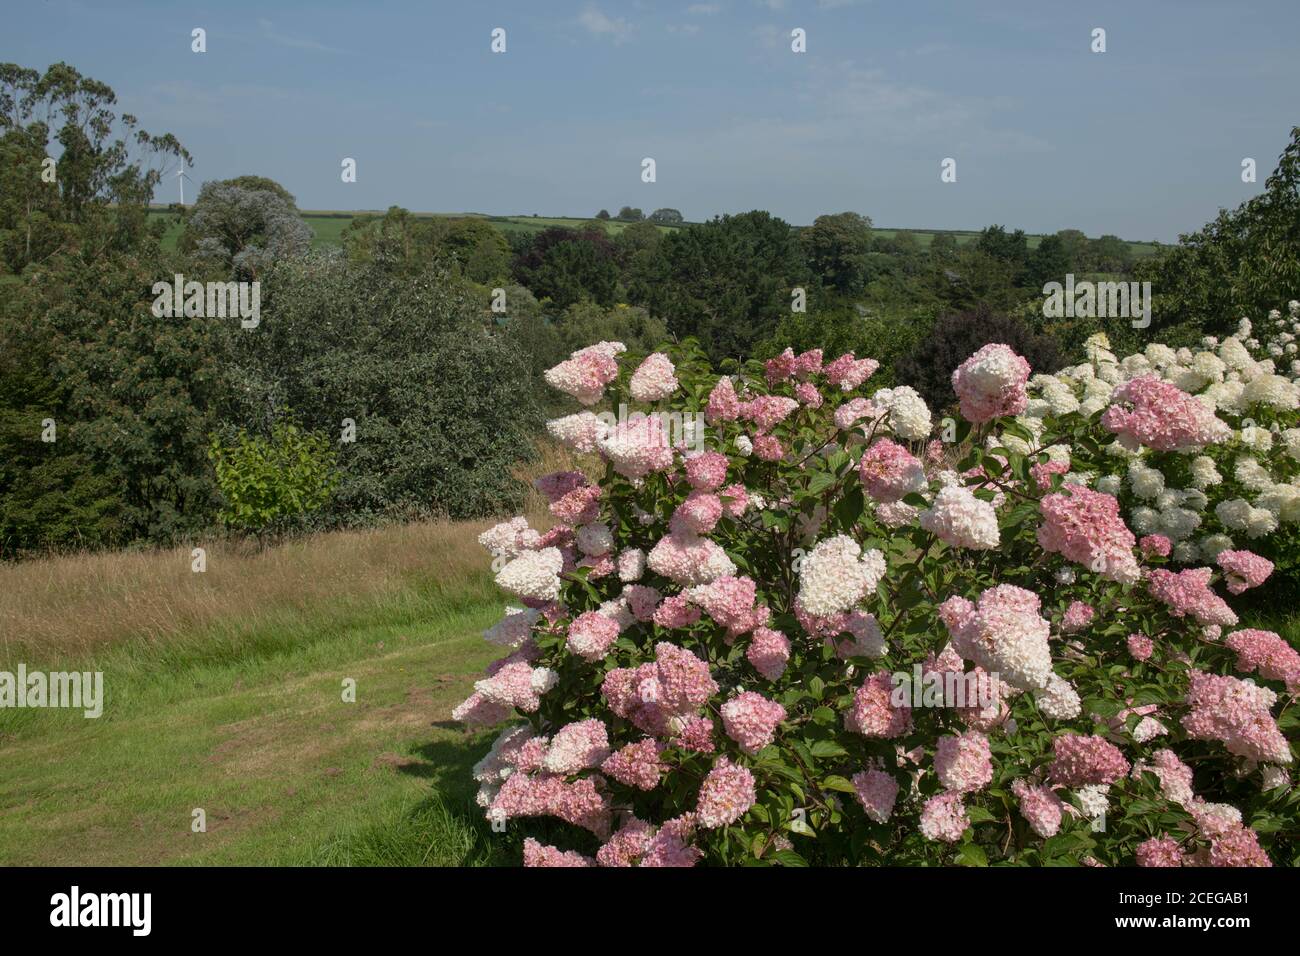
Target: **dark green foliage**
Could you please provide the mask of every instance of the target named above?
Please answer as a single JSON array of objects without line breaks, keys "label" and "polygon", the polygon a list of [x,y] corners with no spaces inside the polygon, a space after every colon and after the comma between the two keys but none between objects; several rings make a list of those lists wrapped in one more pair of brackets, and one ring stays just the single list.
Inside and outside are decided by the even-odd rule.
[{"label": "dark green foliage", "polygon": [[527,357],[491,320],[487,298],[471,285],[438,270],[402,277],[379,267],[350,265],[340,257],[316,254],[277,265],[264,283],[261,327],[238,338],[235,374],[241,399],[227,420],[262,430],[290,407],[305,427],[341,437],[345,418],[355,421],[356,441],[339,445],[340,484],[325,515],[334,523],[359,524],[373,518],[444,514],[459,518],[498,513],[518,503],[523,486],[509,475],[512,464],[524,455],[541,420],[529,381]]},{"label": "dark green foliage", "polygon": [[869,280],[868,263],[872,240],[870,219],[857,213],[846,212],[838,214],[818,216],[811,227],[801,231],[800,236],[810,268],[824,284],[842,293],[859,293]]},{"label": "dark green foliage", "polygon": [[796,234],[786,222],[760,210],[739,215],[720,217],[700,225],[689,226],[666,236],[660,245],[643,303],[678,337],[696,336],[715,362],[728,357],[749,357],[758,343],[771,334],[782,317],[790,313],[793,288],[803,285],[812,295],[812,279]]},{"label": "dark green foliage", "polygon": [[562,227],[552,227],[537,234],[515,260],[513,270],[516,280],[529,288],[538,299],[549,299],[556,308],[565,308],[579,301],[590,300],[607,306],[614,304],[618,275],[614,245],[601,229],[594,228],[580,231]]},{"label": "dark green foliage", "polygon": [[[155,246],[144,245],[134,254],[58,256],[19,287],[4,317],[8,338],[26,343],[14,357],[17,388],[3,396],[8,436],[17,457],[7,488],[0,487],[11,546],[26,549],[80,543],[114,543],[141,538],[168,542],[210,525],[217,499],[205,448],[224,392],[227,343],[239,320],[153,317],[151,286],[174,271]],[[57,442],[32,444],[33,425],[48,416],[57,424]]]},{"label": "dark green foliage", "polygon": [[1003,343],[1025,358],[1034,372],[1050,373],[1059,369],[1064,363],[1056,343],[1050,337],[1034,333],[1022,319],[996,313],[985,307],[968,312],[944,315],[935,322],[928,337],[897,364],[896,373],[897,381],[913,386],[935,410],[945,408],[957,401],[951,385],[951,373],[984,344]]}]

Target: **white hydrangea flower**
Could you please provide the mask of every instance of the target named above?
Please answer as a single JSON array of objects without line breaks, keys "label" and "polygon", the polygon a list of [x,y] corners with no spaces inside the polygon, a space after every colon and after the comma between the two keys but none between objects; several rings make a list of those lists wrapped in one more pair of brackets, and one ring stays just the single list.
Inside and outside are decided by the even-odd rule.
[{"label": "white hydrangea flower", "polygon": [[856,541],[846,535],[838,535],[818,543],[802,561],[799,572],[799,602],[808,613],[818,616],[829,616],[850,610],[877,587],[885,572],[885,561],[880,551],[873,549],[864,554]]}]

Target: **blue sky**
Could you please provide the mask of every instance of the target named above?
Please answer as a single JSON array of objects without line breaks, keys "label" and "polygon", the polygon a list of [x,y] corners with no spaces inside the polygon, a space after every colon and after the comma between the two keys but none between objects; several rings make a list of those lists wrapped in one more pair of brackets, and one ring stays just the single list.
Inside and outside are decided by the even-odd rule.
[{"label": "blue sky", "polygon": [[[548,0],[517,2],[185,2],[5,0],[0,58],[39,68],[62,59],[110,85],[148,131],[175,133],[195,156],[195,182],[249,173],[271,176],[296,195],[302,209],[381,209],[395,203],[414,210],[590,216],[603,207],[679,208],[692,221],[761,207],[800,225],[821,213],[854,210],[887,227],[978,228],[995,221],[1039,233],[1069,227],[1168,242],[1259,191],[1300,116],[1296,74],[1300,3],[1183,0],[1104,2],[891,2],[867,0],[712,0],[670,3]],[[1240,182],[1242,157],[1258,160],[1258,184]],[[340,182],[342,158],[357,159],[357,183]],[[957,159],[957,183],[940,182],[940,161]],[[191,53],[191,29],[207,30],[207,53]],[[641,182],[641,158],[656,159],[657,183]],[[506,29],[507,53],[490,52],[490,32]],[[807,32],[807,53],[791,53],[790,30]],[[1094,27],[1106,29],[1107,52],[1089,51]],[[175,181],[165,184],[159,201],[175,199]]]}]

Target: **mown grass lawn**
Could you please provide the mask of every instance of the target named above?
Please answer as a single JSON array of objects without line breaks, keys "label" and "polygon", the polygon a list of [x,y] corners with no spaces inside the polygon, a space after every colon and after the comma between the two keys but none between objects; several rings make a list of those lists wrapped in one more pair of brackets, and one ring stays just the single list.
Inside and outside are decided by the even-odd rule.
[{"label": "mown grass lawn", "polygon": [[[124,685],[108,672],[105,715],[95,721],[70,711],[35,711],[0,747],[0,864],[481,864],[495,859],[491,830],[473,806],[470,769],[488,742],[451,724],[447,716],[494,654],[479,634],[501,614],[495,602],[457,611],[416,627],[395,625],[352,629],[283,653],[215,666],[128,678]],[[342,701],[343,679],[356,680],[356,703]],[[192,832],[193,810],[206,811],[207,832]]]}]

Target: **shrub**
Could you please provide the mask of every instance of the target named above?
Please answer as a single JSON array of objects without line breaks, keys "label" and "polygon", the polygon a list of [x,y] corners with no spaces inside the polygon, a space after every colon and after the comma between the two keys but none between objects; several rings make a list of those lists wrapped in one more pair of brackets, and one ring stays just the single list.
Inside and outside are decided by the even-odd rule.
[{"label": "shrub", "polygon": [[1027,359],[1036,371],[1054,372],[1062,363],[1056,344],[1050,337],[1034,333],[1020,318],[996,313],[981,305],[974,310],[943,316],[936,320],[928,337],[911,352],[899,360],[895,369],[896,380],[912,385],[934,408],[945,408],[954,401],[951,379],[953,371],[969,356],[986,344],[1000,342],[1008,345]]},{"label": "shrub", "polygon": [[209,449],[218,485],[225,500],[221,515],[223,523],[229,527],[262,536],[287,529],[324,506],[337,482],[336,455],[328,437],[317,433],[304,433],[295,425],[281,420],[273,425],[269,437],[251,435],[242,428],[229,444],[214,436]]},{"label": "shrub", "polygon": [[289,407],[307,428],[340,437],[351,418],[356,440],[339,445],[339,486],[323,516],[334,523],[362,524],[375,519],[442,514],[458,518],[497,514],[517,506],[524,488],[509,473],[540,421],[524,354],[491,319],[488,293],[438,270],[403,276],[378,265],[351,264],[337,256],[315,254],[277,264],[263,280],[261,326],[238,336],[232,377],[239,383],[238,400],[223,418],[264,432]]},{"label": "shrub", "polygon": [[[531,833],[554,832],[559,846],[524,840],[527,865],[856,864],[1254,865],[1296,862],[1297,807],[1287,774],[1298,719],[1287,707],[1300,686],[1300,655],[1275,633],[1242,628],[1218,589],[1261,576],[1253,560],[1177,572],[1123,523],[1117,498],[1077,481],[1100,472],[1117,430],[1155,447],[1196,445],[1221,433],[1208,408],[1189,397],[1150,406],[1139,385],[1089,416],[1044,410],[1037,435],[1014,417],[1031,411],[1028,365],[1002,342],[978,350],[953,379],[966,415],[949,446],[930,439],[935,423],[925,402],[907,386],[867,391],[874,360],[788,352],[719,379],[692,341],[630,368],[619,342],[579,349],[547,378],[589,409],[551,423],[553,435],[606,461],[598,483],[571,471],[538,479],[559,524],[542,535],[519,517],[483,534],[501,587],[523,603],[485,635],[506,650],[452,716],[475,726],[508,723],[474,771],[485,816]],[[591,409],[636,395],[673,416],[614,420]],[[536,817],[559,817],[560,830],[532,831]]]},{"label": "shrub", "polygon": [[[1174,349],[1156,343],[1120,360],[1103,334],[1091,337],[1086,344],[1087,361],[1052,375],[1035,375],[1030,390],[1033,400],[1021,422],[1034,436],[1042,433],[1044,415],[1079,439],[1089,436],[1125,439],[1109,443],[1095,461],[1095,485],[1119,497],[1131,528],[1139,535],[1158,535],[1169,541],[1174,563],[1213,565],[1221,552],[1247,548],[1269,558],[1277,567],[1270,589],[1291,589],[1287,596],[1293,599],[1300,570],[1300,432],[1296,428],[1300,391],[1293,382],[1299,372],[1296,341],[1300,328],[1300,302],[1292,301],[1288,317],[1275,309],[1257,332],[1247,318],[1239,321],[1235,334],[1221,340],[1207,336],[1199,347]],[[1223,424],[1202,447],[1181,450],[1132,444],[1131,436],[1143,423],[1133,417],[1154,414],[1153,404],[1181,402],[1195,412],[1181,392],[1194,397]],[[1126,383],[1149,380],[1165,383],[1163,392],[1158,385]],[[1181,414],[1184,424],[1193,416]]]}]

